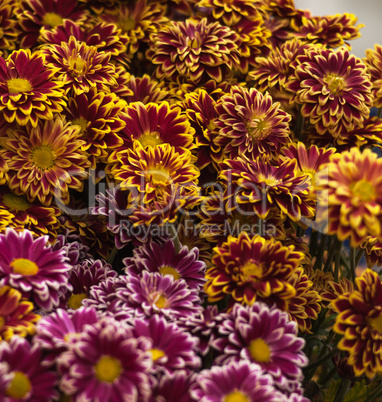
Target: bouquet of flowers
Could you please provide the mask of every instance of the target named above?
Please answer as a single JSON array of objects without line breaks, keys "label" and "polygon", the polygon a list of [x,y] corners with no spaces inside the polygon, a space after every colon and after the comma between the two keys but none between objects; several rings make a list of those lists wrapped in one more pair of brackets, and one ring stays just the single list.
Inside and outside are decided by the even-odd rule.
[{"label": "bouquet of flowers", "polygon": [[353,56],[349,42],[359,37],[362,26],[352,14],[315,17],[307,10],[298,10],[292,0],[2,0],[0,4],[0,401],[190,402],[375,401],[382,397],[382,283],[378,268],[382,263],[382,44],[367,50],[363,59]]}]

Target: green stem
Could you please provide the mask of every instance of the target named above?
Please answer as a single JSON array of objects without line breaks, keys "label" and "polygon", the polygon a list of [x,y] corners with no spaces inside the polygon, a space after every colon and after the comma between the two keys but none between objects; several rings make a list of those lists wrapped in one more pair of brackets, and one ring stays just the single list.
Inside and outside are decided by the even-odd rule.
[{"label": "green stem", "polygon": [[339,402],[343,401],[344,398],[351,384],[351,380],[349,379],[343,379],[341,383],[340,387],[334,400],[334,402]]},{"label": "green stem", "polygon": [[323,260],[323,256],[325,249],[327,240],[327,236],[325,235],[321,235],[319,251],[318,251],[316,259],[314,266],[314,269],[321,269],[322,267]]},{"label": "green stem", "polygon": [[112,265],[114,261],[116,256],[118,253],[118,248],[116,247],[115,246],[109,255],[107,261],[110,265]]},{"label": "green stem", "polygon": [[355,259],[355,263],[356,267],[357,267],[364,253],[364,249],[362,248],[360,248],[357,253]]},{"label": "green stem", "polygon": [[169,224],[168,227],[170,236],[174,243],[175,250],[176,254],[178,254],[180,250],[181,246],[179,239],[178,234],[174,225],[175,224]]},{"label": "green stem", "polygon": [[337,371],[337,368],[335,367],[333,367],[323,378],[318,380],[317,382],[321,385],[325,385],[327,382],[331,380],[334,375]]},{"label": "green stem", "polygon": [[337,250],[341,247],[342,247],[342,243],[343,242],[339,241],[337,237],[335,237],[331,245],[327,258],[323,271],[326,272],[328,271],[330,267],[334,256]]},{"label": "green stem", "polygon": [[377,117],[380,118],[382,114],[382,107],[380,108],[378,108]]},{"label": "green stem", "polygon": [[340,262],[341,256],[341,252],[342,244],[341,242],[336,251],[335,263],[335,267],[334,276],[336,282],[338,282],[339,277],[339,273],[341,265],[341,260]]},{"label": "green stem", "polygon": [[381,396],[382,392],[382,383],[369,395],[368,396],[368,401],[372,401],[378,397]]},{"label": "green stem", "polygon": [[[317,368],[335,355],[340,351],[335,347],[329,352],[322,357],[307,366],[306,366],[305,370],[312,370]],[[313,373],[314,375],[314,372]]]},{"label": "green stem", "polygon": [[310,254],[313,256],[311,257],[316,256],[316,250],[318,242],[318,233],[317,231],[313,231],[310,236],[309,242],[309,246]]},{"label": "green stem", "polygon": [[352,247],[350,247],[350,255],[349,260],[350,266],[349,275],[350,273],[350,278],[353,282],[355,279],[355,271],[356,267],[355,254],[355,249]]}]

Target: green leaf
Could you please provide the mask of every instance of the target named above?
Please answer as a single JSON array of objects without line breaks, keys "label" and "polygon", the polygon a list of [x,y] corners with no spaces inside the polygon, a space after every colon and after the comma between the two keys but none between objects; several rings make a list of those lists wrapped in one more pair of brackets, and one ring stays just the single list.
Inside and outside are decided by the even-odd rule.
[{"label": "green leaf", "polygon": [[335,398],[343,380],[341,379],[337,380],[332,380],[329,384],[329,386],[324,395],[324,402],[334,402]]},{"label": "green leaf", "polygon": [[368,386],[365,384],[365,380],[363,379],[362,381],[356,382],[352,388],[348,391],[344,398],[344,402],[353,402],[366,401],[369,394],[370,396],[371,394],[378,384],[378,383],[374,382]]}]

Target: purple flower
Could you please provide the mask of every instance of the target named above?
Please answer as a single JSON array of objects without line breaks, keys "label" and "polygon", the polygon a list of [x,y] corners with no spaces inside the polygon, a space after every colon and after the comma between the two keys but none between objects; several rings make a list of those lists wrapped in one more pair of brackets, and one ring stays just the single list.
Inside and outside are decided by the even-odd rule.
[{"label": "purple flower", "polygon": [[153,389],[153,393],[150,402],[190,402],[192,401],[190,393],[190,390],[195,380],[196,375],[193,373],[186,370],[178,370],[172,373],[164,372],[160,377],[158,381],[157,386]]},{"label": "purple flower", "polygon": [[79,308],[82,304],[82,300],[88,297],[91,287],[99,284],[108,278],[117,276],[117,272],[112,269],[111,265],[106,263],[106,261],[98,259],[99,260],[87,259],[74,267],[70,273],[69,282],[73,286],[73,291],[66,294],[64,300],[66,301],[68,308],[75,309]]},{"label": "purple flower", "polygon": [[145,338],[138,339],[133,337],[130,327],[108,317],[99,320],[96,324],[84,326],[82,333],[70,339],[68,351],[60,355],[58,359],[58,366],[62,376],[59,386],[62,391],[76,400],[82,401],[105,402],[103,401],[118,402],[122,400],[135,401],[146,401],[151,393],[148,374],[153,362],[148,351],[151,347],[151,342]]},{"label": "purple flower", "polygon": [[79,264],[83,259],[87,258],[91,258],[91,254],[89,252],[89,247],[83,244],[79,236],[74,233],[70,233],[69,229],[66,229],[64,234],[58,235],[55,243],[53,244],[52,249],[55,251],[60,250],[64,250],[64,254],[68,259],[68,263],[72,266]]},{"label": "purple flower", "polygon": [[239,362],[232,362],[221,367],[215,366],[202,371],[198,374],[191,392],[192,397],[199,402],[214,402],[227,401],[254,402],[258,401],[265,402],[278,402],[287,401],[287,398],[274,389],[272,377],[264,372],[258,364],[247,362],[249,361],[241,361]]},{"label": "purple flower", "polygon": [[10,370],[9,365],[5,362],[0,362],[0,396],[5,395],[5,393],[10,384],[14,377],[14,375]]},{"label": "purple flower", "polygon": [[183,245],[177,254],[174,244],[172,240],[168,240],[161,244],[151,242],[133,250],[133,257],[125,258],[123,261],[126,267],[125,270],[127,274],[133,274],[137,275],[145,271],[154,272],[158,272],[164,275],[171,275],[175,280],[184,279],[190,288],[201,290],[205,282],[204,278],[206,266],[204,262],[198,260],[199,256],[199,251],[196,246],[190,250]]},{"label": "purple flower", "polygon": [[[12,379],[5,390],[5,394],[1,392],[2,389],[0,385],[0,401],[17,401],[24,400],[30,402],[50,402],[58,396],[55,387],[57,380],[57,375],[45,367],[42,363],[42,354],[38,345],[31,346],[27,340],[18,336],[13,336],[8,342],[0,342],[0,362],[5,363],[8,367],[8,374],[12,374]],[[4,381],[0,373],[0,384]]]},{"label": "purple flower", "polygon": [[131,275],[127,277],[126,288],[119,288],[116,292],[117,297],[121,300],[125,302],[127,307],[136,309],[138,314],[143,313],[148,316],[155,314],[160,314],[172,318],[180,316],[188,316],[200,309],[200,300],[197,289],[189,289],[184,279],[175,280],[172,276],[162,275],[158,273],[152,273],[144,271],[140,277]]},{"label": "purple flower", "polygon": [[26,230],[20,233],[8,228],[4,234],[0,234],[0,286],[8,285],[20,291],[23,295],[31,300],[36,305],[47,311],[51,310],[59,304],[59,296],[72,287],[68,282],[68,273],[72,267],[66,261],[63,250],[53,251],[51,247],[47,245],[48,237],[44,236],[34,239],[31,232]]},{"label": "purple flower", "polygon": [[301,367],[307,364],[308,360],[302,351],[305,341],[297,336],[298,332],[297,324],[289,319],[288,314],[276,308],[272,308],[261,302],[256,302],[251,306],[245,306],[235,303],[232,310],[218,327],[219,338],[214,341],[212,346],[221,353],[214,361],[218,365],[230,362],[238,362],[243,359],[257,363],[268,373],[273,376],[276,387],[283,391],[301,393],[300,383],[303,378]]},{"label": "purple flower", "polygon": [[201,359],[196,355],[195,351],[198,340],[187,333],[182,331],[176,324],[167,322],[163,317],[155,315],[148,319],[144,320],[136,319],[133,324],[133,333],[135,337],[147,337],[152,341],[151,352],[153,364],[152,373],[166,371],[170,373],[176,370],[183,369],[198,369],[201,365]]}]

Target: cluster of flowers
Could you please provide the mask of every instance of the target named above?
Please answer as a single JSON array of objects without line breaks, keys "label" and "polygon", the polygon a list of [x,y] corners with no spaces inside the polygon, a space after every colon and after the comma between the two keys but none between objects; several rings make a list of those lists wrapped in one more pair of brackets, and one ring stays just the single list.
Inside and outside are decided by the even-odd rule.
[{"label": "cluster of flowers", "polygon": [[[317,17],[296,8],[291,0],[1,0],[0,9],[0,401],[109,401],[204,402],[305,401],[316,398],[341,401],[348,390],[352,400],[372,400],[382,394],[382,283],[375,267],[382,265],[382,97],[382,45],[368,50],[362,60],[351,54],[348,41],[359,37],[361,27],[353,14]],[[364,254],[367,267],[362,273],[356,269]]]}]

